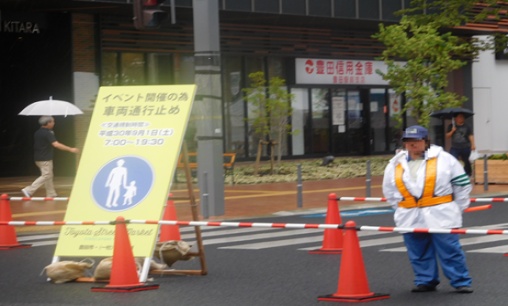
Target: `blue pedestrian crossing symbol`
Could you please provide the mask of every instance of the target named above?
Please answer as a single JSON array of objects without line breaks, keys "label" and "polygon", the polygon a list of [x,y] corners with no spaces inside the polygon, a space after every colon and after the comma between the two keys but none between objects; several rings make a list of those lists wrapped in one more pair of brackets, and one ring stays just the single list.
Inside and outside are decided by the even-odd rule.
[{"label": "blue pedestrian crossing symbol", "polygon": [[144,199],[151,190],[154,180],[153,170],[150,164],[142,158],[134,156],[122,156],[110,161],[99,170],[94,179],[92,185],[92,196],[96,204],[103,209],[111,211],[123,211],[134,207]]}]

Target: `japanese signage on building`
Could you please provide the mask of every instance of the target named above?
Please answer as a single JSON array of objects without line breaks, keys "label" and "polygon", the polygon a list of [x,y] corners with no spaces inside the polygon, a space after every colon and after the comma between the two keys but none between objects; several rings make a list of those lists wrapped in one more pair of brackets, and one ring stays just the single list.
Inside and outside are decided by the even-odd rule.
[{"label": "japanese signage on building", "polygon": [[[65,221],[113,221],[120,215],[126,219],[151,220],[159,220],[163,212],[190,114],[196,89],[196,85],[138,86],[100,87],[92,118],[65,216]],[[61,231],[54,256],[111,256],[114,243],[115,225],[64,225]],[[128,225],[129,236],[134,256],[151,257],[158,230],[158,225]]]},{"label": "japanese signage on building", "polygon": [[355,85],[388,85],[387,81],[383,80],[376,70],[386,72],[387,68],[383,61],[378,61],[352,60],[340,59],[336,60],[332,59],[322,59],[296,58],[296,84],[332,84]]}]

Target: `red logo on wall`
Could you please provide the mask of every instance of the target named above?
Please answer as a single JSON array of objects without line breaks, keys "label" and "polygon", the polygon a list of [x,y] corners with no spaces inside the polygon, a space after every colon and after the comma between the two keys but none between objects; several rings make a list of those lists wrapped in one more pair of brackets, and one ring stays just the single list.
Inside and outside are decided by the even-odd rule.
[{"label": "red logo on wall", "polygon": [[399,102],[395,99],[392,104],[392,109],[393,113],[398,113],[400,109],[399,106]]},{"label": "red logo on wall", "polygon": [[312,60],[308,59],[305,63],[305,70],[308,74],[312,74],[314,71],[314,64]]}]

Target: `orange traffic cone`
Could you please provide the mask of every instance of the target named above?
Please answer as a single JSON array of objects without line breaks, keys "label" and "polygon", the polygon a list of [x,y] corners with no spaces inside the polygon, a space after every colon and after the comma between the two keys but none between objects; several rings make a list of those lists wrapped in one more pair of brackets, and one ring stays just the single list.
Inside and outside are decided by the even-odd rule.
[{"label": "orange traffic cone", "polygon": [[356,225],[354,221],[347,221],[345,228],[345,236],[344,249],[341,260],[337,293],[318,297],[318,301],[349,302],[365,302],[390,298],[388,294],[382,294],[370,292],[362,255],[357,234]]},{"label": "orange traffic cone", "polygon": [[[17,238],[14,226],[8,225],[0,225],[0,250],[4,250],[16,248],[23,248],[30,247],[30,244],[18,244]],[[0,221],[4,222],[8,222],[12,221],[12,215],[10,205],[9,196],[6,194],[2,194],[0,197]]]},{"label": "orange traffic cone", "polygon": [[[324,229],[324,236],[322,246],[320,249],[309,251],[310,254],[341,254],[343,249],[343,233],[341,229]],[[337,197],[335,193],[331,193],[328,197],[328,204],[327,213],[325,221],[326,224],[340,224],[342,223],[339,211]]]},{"label": "orange traffic cone", "polygon": [[104,287],[92,287],[91,291],[100,292],[134,292],[148,290],[158,289],[160,285],[156,284],[147,285],[139,282],[136,264],[133,254],[129,238],[125,221],[123,217],[117,217],[116,222],[113,255],[110,280],[109,284]]},{"label": "orange traffic cone", "polygon": [[[159,238],[159,242],[164,242],[174,240],[181,240],[181,237],[178,225],[161,225],[160,233]],[[169,195],[170,199],[168,199],[164,214],[162,220],[177,220],[176,214],[176,210],[174,205],[174,201],[170,198],[174,195],[171,192]]]}]

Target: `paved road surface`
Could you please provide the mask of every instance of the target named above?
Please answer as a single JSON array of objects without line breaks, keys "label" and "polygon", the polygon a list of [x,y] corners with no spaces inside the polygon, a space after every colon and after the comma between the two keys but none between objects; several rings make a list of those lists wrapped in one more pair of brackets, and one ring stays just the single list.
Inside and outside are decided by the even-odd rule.
[{"label": "paved road surface", "polygon": [[[323,231],[310,229],[289,229],[202,227],[209,273],[205,276],[167,276],[151,275],[160,286],[158,290],[133,293],[107,293],[91,292],[89,288],[102,284],[72,283],[58,285],[47,283],[44,275],[40,275],[41,269],[52,260],[57,234],[22,235],[18,238],[21,243],[33,243],[33,248],[2,251],[0,286],[1,293],[0,305],[193,305],[271,305],[275,306],[292,305],[327,305],[329,302],[318,302],[317,297],[337,292],[338,279],[341,255],[310,255],[307,250],[321,247]],[[508,271],[508,258],[502,255],[508,251],[507,236],[495,235],[482,236],[472,235],[463,236],[462,240],[473,279],[475,292],[469,295],[454,294],[444,277],[438,291],[433,293],[417,294],[408,292],[412,286],[412,275],[400,235],[396,233],[366,232],[358,232],[370,290],[377,293],[388,293],[392,296],[387,300],[372,302],[372,305],[506,305],[508,301],[506,279]],[[465,228],[508,228],[508,207],[506,203],[497,203],[492,210],[465,214]],[[344,222],[352,218],[359,225],[376,225],[393,226],[392,215],[385,211],[357,216],[352,213],[342,218]],[[324,223],[324,217],[320,213],[248,220],[258,222],[306,223]],[[195,260],[187,262],[178,262],[173,266],[177,269],[199,269],[199,262]],[[192,243],[194,238],[190,228],[181,228],[182,239]]]}]

